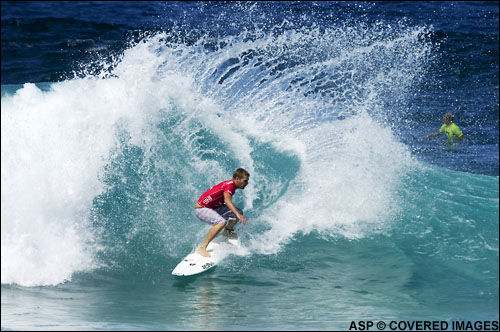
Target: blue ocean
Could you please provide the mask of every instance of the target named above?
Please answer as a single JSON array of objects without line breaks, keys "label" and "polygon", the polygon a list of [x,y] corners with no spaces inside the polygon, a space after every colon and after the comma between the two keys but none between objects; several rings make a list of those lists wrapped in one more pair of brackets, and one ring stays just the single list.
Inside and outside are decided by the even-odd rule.
[{"label": "blue ocean", "polygon": [[[469,322],[484,327],[499,320],[499,2],[104,2],[100,1],[42,2],[1,1],[1,330],[349,330],[363,322],[385,322],[385,329],[411,330],[410,322]],[[250,171],[250,184],[234,194],[234,204],[244,210],[248,223],[236,227],[244,249],[233,253],[213,269],[192,277],[172,276],[173,267],[202,243],[210,227],[196,219],[193,207],[200,195],[211,186],[228,179],[239,166]],[[467,140],[448,141],[444,134],[423,140],[423,136],[439,130],[446,112],[450,112]],[[383,330],[379,324],[369,330]]]}]

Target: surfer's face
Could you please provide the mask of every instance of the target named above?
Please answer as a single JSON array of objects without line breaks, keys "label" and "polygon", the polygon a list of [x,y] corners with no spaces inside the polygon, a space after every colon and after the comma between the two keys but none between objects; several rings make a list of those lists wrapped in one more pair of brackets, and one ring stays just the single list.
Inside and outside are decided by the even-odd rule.
[{"label": "surfer's face", "polygon": [[243,189],[248,185],[249,177],[245,177],[241,178],[236,178],[234,181],[235,186],[240,189]]},{"label": "surfer's face", "polygon": [[450,125],[452,123],[453,119],[453,117],[451,115],[447,114],[446,113],[443,117],[443,123],[447,125]]}]

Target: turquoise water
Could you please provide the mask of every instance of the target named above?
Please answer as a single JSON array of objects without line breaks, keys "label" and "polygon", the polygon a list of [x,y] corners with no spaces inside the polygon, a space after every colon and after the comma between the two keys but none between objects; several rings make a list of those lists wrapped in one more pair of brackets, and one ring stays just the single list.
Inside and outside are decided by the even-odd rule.
[{"label": "turquoise water", "polygon": [[[202,35],[197,41],[179,42],[169,33],[154,34],[128,47],[120,58],[101,63],[105,70],[57,82],[2,85],[2,330],[24,329],[185,330],[348,330],[352,320],[498,320],[498,258],[499,177],[437,166],[445,155],[454,161],[478,147],[473,141],[449,146],[437,141],[408,143],[401,132],[399,107],[426,81],[429,64],[435,60],[436,49],[428,27],[401,24],[397,26],[375,25],[369,30],[354,26],[260,30],[222,37],[223,46],[213,45],[210,35]],[[233,201],[245,211],[249,224],[237,226],[245,251],[232,255],[212,270],[194,277],[183,278],[170,275],[177,263],[201,242],[209,229],[195,218],[192,207],[199,196],[212,185],[229,178],[237,167],[245,167],[251,174],[249,187],[236,193]]]}]

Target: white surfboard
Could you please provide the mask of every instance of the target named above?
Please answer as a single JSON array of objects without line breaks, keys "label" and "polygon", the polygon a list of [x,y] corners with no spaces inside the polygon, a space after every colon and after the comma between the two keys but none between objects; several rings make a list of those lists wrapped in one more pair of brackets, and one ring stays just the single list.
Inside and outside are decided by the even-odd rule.
[{"label": "white surfboard", "polygon": [[175,268],[172,272],[173,275],[180,276],[189,276],[204,272],[210,269],[219,263],[241,245],[239,239],[229,239],[223,236],[219,236],[211,241],[206,249],[212,257],[204,257],[195,252],[199,248],[196,248],[194,252],[186,256]]}]

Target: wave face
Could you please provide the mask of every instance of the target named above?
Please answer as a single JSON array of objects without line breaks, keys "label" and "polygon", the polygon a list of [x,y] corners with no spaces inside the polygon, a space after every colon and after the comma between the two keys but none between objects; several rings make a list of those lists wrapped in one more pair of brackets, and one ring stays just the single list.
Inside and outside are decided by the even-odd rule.
[{"label": "wave face", "polygon": [[[428,165],[416,159],[412,146],[399,136],[405,125],[399,112],[426,81],[426,76],[438,49],[431,29],[425,26],[341,23],[329,28],[314,25],[298,27],[287,21],[271,27],[257,27],[221,37],[206,33],[181,34],[176,32],[152,33],[129,45],[118,58],[85,65],[72,79],[49,84],[2,85],[2,283],[29,286],[61,285],[78,275],[109,274],[118,279],[153,282],[162,281],[183,255],[193,249],[208,230],[194,217],[193,204],[207,188],[230,177],[235,169],[242,166],[250,172],[250,186],[235,195],[235,204],[244,210],[250,224],[238,227],[246,250],[239,253],[240,272],[263,266],[269,269],[279,261],[289,266],[308,266],[329,275],[355,267],[336,281],[346,287],[350,279],[364,292],[366,274],[380,274],[379,293],[394,292],[398,301],[410,301],[406,296],[435,309],[451,299],[460,286],[464,301],[480,293],[477,302],[498,308],[498,177],[461,172]],[[327,261],[333,246],[337,261]],[[377,262],[370,273],[366,268],[368,262]]]}]

